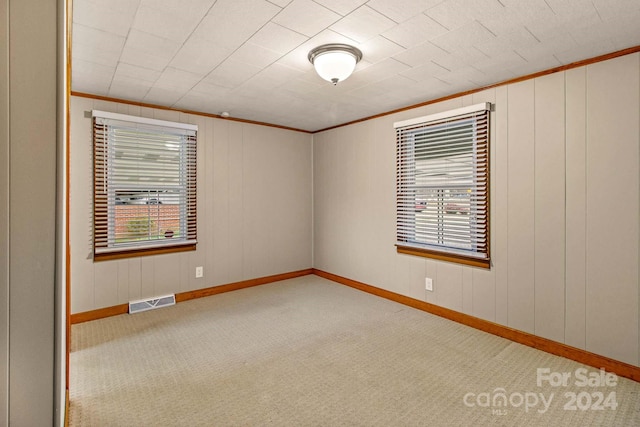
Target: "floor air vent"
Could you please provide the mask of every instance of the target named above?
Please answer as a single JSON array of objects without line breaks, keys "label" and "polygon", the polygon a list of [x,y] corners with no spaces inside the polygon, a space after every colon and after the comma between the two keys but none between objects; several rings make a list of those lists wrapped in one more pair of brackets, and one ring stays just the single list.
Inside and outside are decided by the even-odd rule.
[{"label": "floor air vent", "polygon": [[163,307],[173,305],[175,305],[175,294],[168,295],[144,300],[133,301],[129,302],[129,313],[132,314]]}]

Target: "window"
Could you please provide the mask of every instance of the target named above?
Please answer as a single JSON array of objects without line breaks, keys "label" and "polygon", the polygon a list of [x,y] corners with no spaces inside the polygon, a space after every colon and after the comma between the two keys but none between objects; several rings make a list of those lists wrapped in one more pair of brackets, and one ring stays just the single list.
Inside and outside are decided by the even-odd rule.
[{"label": "window", "polygon": [[196,148],[197,126],[123,115],[93,110],[94,172],[94,260],[196,249]]},{"label": "window", "polygon": [[423,256],[488,268],[490,264],[489,243],[488,193],[489,169],[489,102],[453,111],[396,123],[397,145],[397,252]]}]

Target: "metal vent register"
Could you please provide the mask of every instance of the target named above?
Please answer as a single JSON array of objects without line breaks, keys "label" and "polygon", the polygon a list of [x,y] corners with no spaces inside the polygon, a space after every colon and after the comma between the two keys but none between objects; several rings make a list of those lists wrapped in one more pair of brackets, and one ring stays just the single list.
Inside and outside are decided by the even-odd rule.
[{"label": "metal vent register", "polygon": [[167,306],[175,305],[175,294],[168,295],[144,300],[133,301],[129,302],[129,314],[132,314],[150,310]]}]

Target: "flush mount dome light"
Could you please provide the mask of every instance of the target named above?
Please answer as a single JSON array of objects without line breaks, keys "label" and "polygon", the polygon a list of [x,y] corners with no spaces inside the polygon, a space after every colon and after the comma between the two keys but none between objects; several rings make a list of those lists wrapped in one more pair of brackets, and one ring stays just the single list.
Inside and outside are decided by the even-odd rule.
[{"label": "flush mount dome light", "polygon": [[362,59],[362,52],[358,49],[349,45],[343,44],[326,44],[315,48],[309,52],[308,57],[309,61],[313,64],[319,76],[324,79],[335,84],[348,78],[354,70],[356,65]]}]

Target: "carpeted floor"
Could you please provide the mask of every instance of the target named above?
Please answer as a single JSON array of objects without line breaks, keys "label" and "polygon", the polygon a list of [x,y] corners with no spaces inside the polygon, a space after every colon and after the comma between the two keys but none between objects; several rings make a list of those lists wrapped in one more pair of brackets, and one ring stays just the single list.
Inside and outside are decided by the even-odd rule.
[{"label": "carpeted floor", "polygon": [[512,342],[312,275],[181,303],[175,306],[132,315],[125,315],[73,325],[70,370],[70,426],[552,426],[640,426],[640,384],[621,377],[602,384],[601,371]]}]

